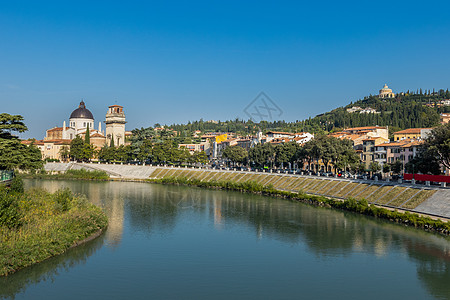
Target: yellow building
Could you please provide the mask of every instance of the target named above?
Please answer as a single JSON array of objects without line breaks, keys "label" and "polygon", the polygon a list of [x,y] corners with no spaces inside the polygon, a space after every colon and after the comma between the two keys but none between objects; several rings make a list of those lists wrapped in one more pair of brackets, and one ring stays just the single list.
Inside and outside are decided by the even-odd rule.
[{"label": "yellow building", "polygon": [[382,98],[395,98],[395,93],[393,93],[392,89],[388,88],[387,84],[385,84],[383,88],[380,90],[379,91],[379,97]]},{"label": "yellow building", "polygon": [[362,161],[365,165],[367,170],[368,168],[369,170],[370,163],[376,161],[376,146],[380,145],[389,141],[389,140],[382,137],[372,137],[364,140],[363,141],[362,157]]},{"label": "yellow building", "polygon": [[55,140],[32,141],[26,140],[28,141],[22,141],[21,143],[28,146],[32,144],[34,145],[41,151],[42,159],[56,159],[62,161],[67,160],[63,156],[69,151],[70,147],[70,140],[64,139],[53,139]]},{"label": "yellow building", "polygon": [[411,128],[403,130],[394,133],[394,141],[398,141],[404,139],[424,139],[428,136],[432,129],[433,128]]}]

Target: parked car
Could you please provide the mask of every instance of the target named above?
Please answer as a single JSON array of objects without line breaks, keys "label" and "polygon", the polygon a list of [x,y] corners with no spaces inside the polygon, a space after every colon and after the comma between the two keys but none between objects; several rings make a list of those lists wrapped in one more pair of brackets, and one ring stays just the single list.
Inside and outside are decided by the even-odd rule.
[{"label": "parked car", "polygon": [[382,175],[380,174],[373,174],[371,178],[371,180],[377,180],[375,179],[381,180],[382,179]]},{"label": "parked car", "polygon": [[338,173],[337,176],[343,178],[351,178],[352,176],[353,175],[349,172],[344,172],[342,171]]},{"label": "parked car", "polygon": [[326,172],[322,171],[318,173],[320,174],[318,175],[328,177],[332,177],[335,175],[331,172]]}]

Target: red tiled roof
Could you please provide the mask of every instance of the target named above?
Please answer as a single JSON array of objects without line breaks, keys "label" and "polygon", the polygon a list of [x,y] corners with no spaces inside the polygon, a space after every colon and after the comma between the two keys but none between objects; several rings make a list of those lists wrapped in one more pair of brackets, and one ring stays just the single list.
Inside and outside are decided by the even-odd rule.
[{"label": "red tiled roof", "polygon": [[433,129],[431,128],[411,128],[403,130],[393,133],[396,134],[420,134],[422,129]]},{"label": "red tiled roof", "polygon": [[63,127],[55,127],[53,128],[46,131],[48,132],[59,131],[63,131]]}]

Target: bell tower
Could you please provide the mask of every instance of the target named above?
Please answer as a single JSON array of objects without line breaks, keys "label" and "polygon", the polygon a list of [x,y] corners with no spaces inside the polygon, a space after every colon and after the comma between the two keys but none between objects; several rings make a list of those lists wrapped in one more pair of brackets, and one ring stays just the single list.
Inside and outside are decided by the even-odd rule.
[{"label": "bell tower", "polygon": [[125,123],[126,125],[125,115],[123,111],[123,107],[118,105],[109,106],[105,121],[106,127],[106,141],[108,146],[111,145],[111,140],[114,140],[114,146],[124,145],[125,141]]}]

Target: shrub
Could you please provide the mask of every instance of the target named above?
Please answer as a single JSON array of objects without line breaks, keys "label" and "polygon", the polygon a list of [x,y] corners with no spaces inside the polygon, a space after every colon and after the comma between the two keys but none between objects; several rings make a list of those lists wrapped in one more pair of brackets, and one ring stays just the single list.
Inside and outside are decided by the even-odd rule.
[{"label": "shrub", "polygon": [[18,193],[23,193],[24,191],[24,187],[23,180],[19,177],[15,177],[12,181],[10,186],[10,190],[13,192]]},{"label": "shrub", "polygon": [[19,227],[22,225],[21,220],[22,215],[18,206],[18,201],[19,195],[10,193],[5,189],[3,187],[0,191],[0,226],[5,226],[11,229]]},{"label": "shrub", "polygon": [[66,189],[61,189],[55,192],[53,196],[55,201],[59,206],[61,211],[68,211],[71,207],[73,199],[74,198],[72,193],[69,188],[64,188]]}]

